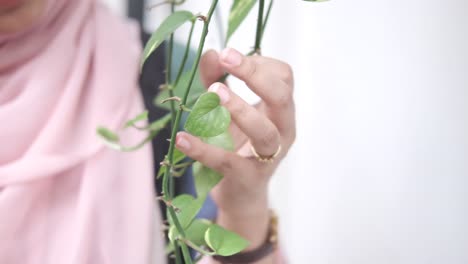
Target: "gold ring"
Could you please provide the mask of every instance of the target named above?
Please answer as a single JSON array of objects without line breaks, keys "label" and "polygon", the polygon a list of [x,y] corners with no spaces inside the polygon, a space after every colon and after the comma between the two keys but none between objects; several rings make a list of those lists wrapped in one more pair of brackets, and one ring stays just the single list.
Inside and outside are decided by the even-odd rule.
[{"label": "gold ring", "polygon": [[280,154],[282,148],[281,145],[279,145],[277,150],[274,154],[267,156],[263,156],[257,153],[257,152],[251,143],[251,150],[256,159],[260,162],[265,163],[272,163],[276,157]]}]

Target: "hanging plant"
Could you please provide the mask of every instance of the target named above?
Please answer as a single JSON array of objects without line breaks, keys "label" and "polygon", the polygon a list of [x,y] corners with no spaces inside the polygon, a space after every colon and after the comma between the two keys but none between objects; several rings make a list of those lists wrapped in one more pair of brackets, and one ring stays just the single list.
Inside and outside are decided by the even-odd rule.
[{"label": "hanging plant", "polygon": [[[188,247],[197,251],[202,255],[212,255],[229,256],[242,251],[248,246],[248,241],[236,234],[206,219],[195,219],[211,189],[222,180],[222,175],[198,162],[185,162],[185,155],[175,148],[176,135],[180,127],[183,113],[187,111],[188,115],[183,126],[186,131],[206,142],[228,150],[233,150],[233,143],[228,131],[231,120],[229,111],[221,105],[219,96],[215,93],[205,91],[197,77],[198,68],[210,24],[213,14],[217,7],[218,0],[213,0],[207,15],[196,15],[189,11],[175,11],[175,6],[182,4],[184,0],[173,0],[162,3],[171,5],[171,13],[153,34],[144,49],[141,62],[141,68],[150,56],[164,41],[168,40],[169,55],[166,67],[166,82],[161,92],[154,102],[157,106],[170,110],[170,113],[145,127],[136,126],[138,122],[147,119],[149,113],[146,111],[127,122],[124,128],[132,128],[147,131],[149,135],[136,146],[122,146],[117,133],[102,127],[98,128],[97,132],[109,147],[122,151],[134,151],[152,140],[162,129],[171,124],[172,128],[169,149],[157,176],[162,178],[162,200],[167,204],[167,213],[169,226],[167,234],[170,242],[169,249],[176,254],[176,263],[184,263],[193,263]],[[234,0],[229,14],[226,43],[227,43],[257,3],[258,11],[254,47],[247,55],[261,54],[261,46],[264,33],[273,5],[273,0],[270,1],[265,11],[265,0]],[[172,56],[174,32],[186,23],[191,25],[180,67],[175,75],[175,80],[171,80]],[[171,189],[173,178],[182,175],[188,166],[193,166],[196,193],[196,197],[186,194],[181,194],[174,197]],[[203,30],[200,37],[194,63],[189,71],[185,71],[195,24],[199,22],[203,23]],[[325,0],[304,0],[312,2],[320,2]],[[227,75],[219,80],[224,81]],[[182,258],[178,253],[182,251]]]}]

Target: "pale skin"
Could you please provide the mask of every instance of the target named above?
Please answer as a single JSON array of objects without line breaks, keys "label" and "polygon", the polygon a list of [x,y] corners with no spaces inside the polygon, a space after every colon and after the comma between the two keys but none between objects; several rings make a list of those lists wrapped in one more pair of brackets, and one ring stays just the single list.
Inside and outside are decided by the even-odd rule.
[{"label": "pale skin", "polygon": [[[267,236],[269,220],[268,183],[279,163],[284,158],[295,139],[295,114],[293,96],[294,81],[291,67],[284,62],[271,58],[260,56],[246,57],[234,49],[226,49],[219,53],[212,50],[207,52],[202,58],[200,67],[202,79],[211,92],[217,93],[220,97],[223,105],[230,111],[233,121],[230,128],[235,144],[235,152],[230,152],[206,144],[197,138],[185,132],[178,132],[175,146],[190,157],[223,174],[224,178],[212,192],[212,196],[219,209],[216,223],[241,235],[251,243],[247,250],[256,249],[263,244]],[[31,25],[40,15],[46,0],[0,0],[0,33],[14,33]],[[224,73],[228,72],[246,83],[248,87],[263,100],[257,105],[251,106],[233,92],[224,84],[216,82]],[[251,145],[261,156],[269,156],[277,152],[280,145],[282,150],[272,163],[262,163],[254,158],[251,151]],[[258,264],[274,263],[274,255],[262,259]],[[210,259],[211,264],[216,262]]]}]

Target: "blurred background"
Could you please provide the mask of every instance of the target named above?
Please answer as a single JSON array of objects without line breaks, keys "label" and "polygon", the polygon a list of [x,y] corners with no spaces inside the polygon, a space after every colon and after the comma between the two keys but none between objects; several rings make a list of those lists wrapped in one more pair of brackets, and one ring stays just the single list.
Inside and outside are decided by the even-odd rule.
[{"label": "blurred background", "polygon": [[[275,175],[271,190],[272,206],[280,213],[282,246],[293,264],[395,264],[468,264],[468,2],[463,0],[413,0],[409,1],[371,0],[334,0],[323,3],[309,3],[298,0],[276,0],[264,41],[263,54],[289,62],[295,70],[298,138],[289,155]],[[222,7],[208,40],[208,48],[222,49],[222,35],[232,1],[219,1]],[[254,11],[249,19],[228,45],[247,52],[253,44],[255,16]],[[154,30],[169,11],[163,7],[146,13],[146,30]],[[182,8],[205,13],[210,2],[205,0],[189,1]],[[126,0],[104,0],[106,4],[122,15],[126,14]],[[252,103],[257,99],[239,83],[231,80],[234,89]],[[184,40],[186,35],[181,32],[179,39]]]}]

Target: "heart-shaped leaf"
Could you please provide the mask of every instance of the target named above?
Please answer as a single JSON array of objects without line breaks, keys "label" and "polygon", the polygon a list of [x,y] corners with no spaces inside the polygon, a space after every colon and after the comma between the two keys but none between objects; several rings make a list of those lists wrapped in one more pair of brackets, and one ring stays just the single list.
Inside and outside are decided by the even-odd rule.
[{"label": "heart-shaped leaf", "polygon": [[238,253],[243,250],[248,246],[249,242],[235,233],[227,230],[216,224],[212,224],[205,233],[205,241],[210,248],[218,255],[225,256],[229,256]]},{"label": "heart-shaped leaf", "polygon": [[234,0],[234,1],[231,7],[230,16],[229,14],[228,30],[227,34],[226,41],[227,42],[247,16],[257,1],[258,0]]},{"label": "heart-shaped leaf", "polygon": [[205,199],[212,188],[220,182],[223,176],[215,171],[203,165],[199,162],[195,162],[193,166],[193,172],[195,184],[196,191],[197,193],[198,199]]},{"label": "heart-shaped leaf", "polygon": [[[212,222],[206,219],[195,219],[185,231],[185,239],[187,239],[198,246],[205,246],[206,244],[204,238],[206,230],[212,225]],[[168,234],[170,240],[172,241],[175,239],[179,236],[179,232],[178,232],[176,227],[175,226],[171,226],[171,227]]]},{"label": "heart-shaped leaf", "polygon": [[185,126],[186,131],[187,131],[193,135],[200,137],[214,137],[224,133],[228,129],[231,119],[229,111],[224,107],[220,105],[220,97],[215,93],[209,92],[201,95],[195,104],[187,119]]},{"label": "heart-shaped leaf", "polygon": [[204,200],[200,199],[196,199],[192,196],[187,194],[183,194],[176,197],[172,202],[173,206],[177,209],[177,215],[182,228],[186,229],[191,223],[198,213],[201,208],[203,204]]},{"label": "heart-shaped leaf", "polygon": [[[193,165],[193,173],[196,191],[199,198],[204,198],[208,195],[212,188],[218,184],[222,180],[223,176],[219,173],[205,166],[199,162],[195,162]],[[228,151],[234,151],[234,143],[232,137],[228,131],[214,137],[208,138],[201,138],[204,142],[224,149]]]},{"label": "heart-shaped leaf", "polygon": [[169,16],[164,20],[160,26],[152,35],[148,42],[145,46],[141,62],[141,68],[145,62],[148,58],[165,39],[176,30],[185,23],[195,18],[195,17],[191,12],[187,11],[176,11]]},{"label": "heart-shaped leaf", "polygon": [[193,242],[197,245],[206,245],[204,238],[206,231],[213,223],[209,220],[205,219],[197,219],[192,222],[192,224],[185,230],[186,238]]},{"label": "heart-shaped leaf", "polygon": [[225,131],[225,132],[215,137],[203,138],[202,139],[205,143],[219,147],[224,149],[228,151],[233,151],[234,149],[234,142],[232,137],[229,131]]}]

